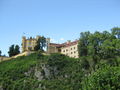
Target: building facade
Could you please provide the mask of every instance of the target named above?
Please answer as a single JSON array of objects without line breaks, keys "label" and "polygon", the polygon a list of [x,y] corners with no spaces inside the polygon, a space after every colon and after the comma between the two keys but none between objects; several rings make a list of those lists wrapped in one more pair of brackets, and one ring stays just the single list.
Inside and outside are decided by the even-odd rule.
[{"label": "building facade", "polygon": [[[60,44],[52,43],[50,42],[50,38],[46,38],[46,43],[47,45],[46,50],[47,48],[46,52],[47,54],[56,53],[60,53],[66,55],[70,57],[77,58],[79,57],[78,52],[78,40],[72,41],[74,42],[68,41],[67,42]],[[37,43],[37,40],[41,37],[39,36],[35,37],[37,38],[28,38],[27,40],[25,36],[23,36],[22,39],[22,52],[29,51],[34,51],[34,49]]]},{"label": "building facade", "polygon": [[36,36],[36,38],[32,38],[32,37],[26,39],[26,37],[24,35],[22,38],[22,52],[29,51],[34,51],[34,49],[37,43],[37,41],[40,37],[41,36]]},{"label": "building facade", "polygon": [[72,42],[70,41],[65,42],[67,43],[60,44],[52,43],[48,43],[48,45],[47,52],[50,53],[61,53],[70,57],[77,58],[79,57],[78,50],[78,40],[76,40]]}]

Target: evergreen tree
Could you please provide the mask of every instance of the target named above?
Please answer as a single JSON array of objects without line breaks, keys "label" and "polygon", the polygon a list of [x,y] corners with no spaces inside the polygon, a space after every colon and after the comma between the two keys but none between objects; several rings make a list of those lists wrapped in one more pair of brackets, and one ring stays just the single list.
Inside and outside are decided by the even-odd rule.
[{"label": "evergreen tree", "polygon": [[14,45],[11,45],[8,52],[9,56],[10,57],[14,56]]},{"label": "evergreen tree", "polygon": [[0,49],[0,56],[2,56],[1,53],[2,55],[2,51]]},{"label": "evergreen tree", "polygon": [[14,51],[14,55],[16,55],[20,53],[20,49],[19,51],[20,47],[17,45],[16,44]]},{"label": "evergreen tree", "polygon": [[20,47],[18,45],[14,46],[16,45],[11,45],[8,52],[9,56],[10,57],[14,56],[20,53],[20,49],[19,51]]}]

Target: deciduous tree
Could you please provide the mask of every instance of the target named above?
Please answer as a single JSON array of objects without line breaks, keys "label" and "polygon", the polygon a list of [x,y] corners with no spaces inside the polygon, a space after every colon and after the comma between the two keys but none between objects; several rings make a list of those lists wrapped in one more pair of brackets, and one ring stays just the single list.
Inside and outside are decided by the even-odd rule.
[{"label": "deciduous tree", "polygon": [[44,49],[46,46],[46,38],[43,36],[41,37],[37,40],[37,43],[34,49],[36,51],[40,50],[43,51],[44,51]]},{"label": "deciduous tree", "polygon": [[120,38],[120,28],[119,27],[115,27],[111,29],[113,35],[115,35],[119,40]]}]

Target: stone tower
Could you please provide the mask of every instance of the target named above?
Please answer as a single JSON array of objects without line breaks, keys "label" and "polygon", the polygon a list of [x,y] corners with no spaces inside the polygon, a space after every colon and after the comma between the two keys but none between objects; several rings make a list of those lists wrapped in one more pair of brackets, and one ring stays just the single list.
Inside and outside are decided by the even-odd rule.
[{"label": "stone tower", "polygon": [[50,46],[49,48],[50,44],[50,38],[46,38],[47,49],[47,53],[49,53],[49,50]]},{"label": "stone tower", "polygon": [[42,37],[40,36],[36,36],[36,40],[37,40]]},{"label": "stone tower", "polygon": [[32,37],[26,39],[26,37],[24,35],[22,38],[22,52],[29,51],[34,51],[34,49],[37,43],[37,41],[40,37],[41,36],[36,36],[36,38],[32,38]]},{"label": "stone tower", "polygon": [[24,35],[22,38],[22,52],[26,51],[25,50],[26,44],[26,37]]}]

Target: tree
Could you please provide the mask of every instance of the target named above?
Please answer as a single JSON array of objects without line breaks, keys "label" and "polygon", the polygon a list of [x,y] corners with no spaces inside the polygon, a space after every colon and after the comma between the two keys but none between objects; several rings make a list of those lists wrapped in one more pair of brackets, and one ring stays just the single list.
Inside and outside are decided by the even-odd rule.
[{"label": "tree", "polygon": [[120,86],[119,79],[120,75],[119,70],[120,72],[120,67],[114,67],[106,66],[101,69],[98,69],[97,71],[93,73],[89,76],[85,77],[82,84],[83,90],[119,90]]},{"label": "tree", "polygon": [[120,38],[120,28],[119,27],[115,27],[111,29],[113,35],[115,35],[119,40]]},{"label": "tree", "polygon": [[40,50],[40,38],[39,38],[36,43],[37,43],[34,49],[36,51]]},{"label": "tree", "polygon": [[87,56],[88,54],[88,47],[87,49],[89,42],[89,36],[91,35],[90,32],[84,32],[83,34],[83,31],[80,35],[80,37],[78,47],[79,57],[83,56]]},{"label": "tree", "polygon": [[40,39],[40,48],[43,52],[43,50],[46,46],[46,39],[43,35]]},{"label": "tree", "polygon": [[83,68],[85,69],[88,70],[90,66],[89,62],[86,57],[83,56],[81,59],[82,59],[81,62],[82,69]]},{"label": "tree", "polygon": [[114,39],[108,40],[110,39],[106,40],[105,40],[102,46],[102,49],[104,53],[103,52],[104,56],[103,54],[104,58],[113,58],[118,55],[120,55],[120,40],[118,39]]},{"label": "tree", "polygon": [[14,56],[14,45],[11,45],[8,52],[9,56],[10,57]]},{"label": "tree", "polygon": [[0,56],[2,56],[1,53],[2,55],[2,51],[0,49]]},{"label": "tree", "polygon": [[95,70],[95,65],[102,59],[114,58],[116,56],[120,55],[119,52],[120,54],[120,39],[116,38],[115,35],[112,34],[106,31],[100,32],[96,31],[96,32],[92,34],[93,33],[87,32],[83,32],[79,35],[81,35],[79,41],[78,47],[79,57],[87,56],[91,57],[93,65],[92,63],[93,70],[94,68]]},{"label": "tree", "polygon": [[41,37],[37,40],[37,43],[34,49],[36,51],[40,50],[43,51],[44,51],[44,49],[46,46],[46,38],[43,36]]},{"label": "tree", "polygon": [[14,46],[16,45],[11,45],[8,52],[9,56],[10,57],[14,56],[20,53],[20,50],[18,49],[20,49],[18,45]]},{"label": "tree", "polygon": [[101,32],[103,33],[97,31],[96,32],[92,34],[89,32],[85,32],[80,34],[82,35],[80,36],[78,48],[79,56],[87,56],[87,55],[92,57],[94,60],[98,58],[100,59],[100,58],[104,57],[104,54],[105,50],[103,48],[104,44],[103,44],[107,39],[111,44],[112,42],[113,41],[111,40],[116,39],[115,36],[110,33],[106,31]]},{"label": "tree", "polygon": [[16,44],[14,51],[14,55],[16,55],[20,53],[20,49],[19,51],[20,47],[17,45]]}]

